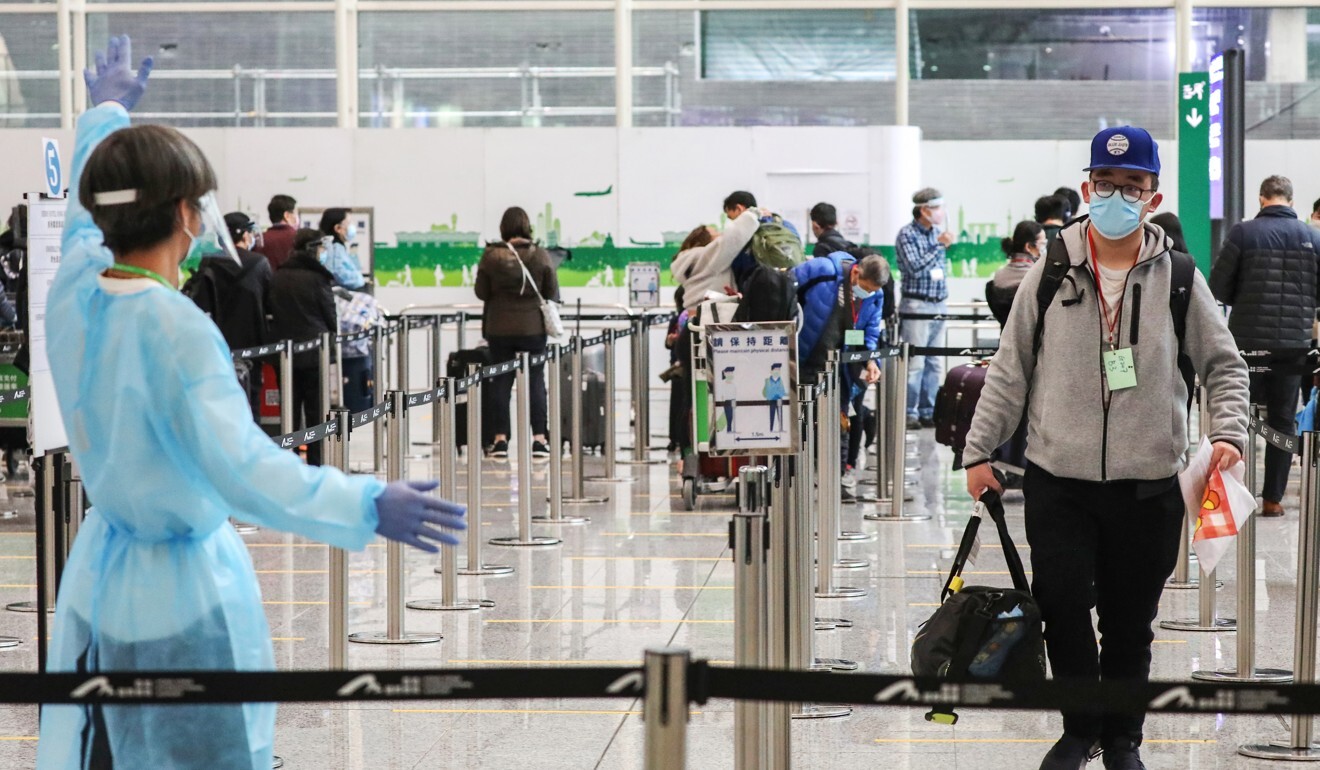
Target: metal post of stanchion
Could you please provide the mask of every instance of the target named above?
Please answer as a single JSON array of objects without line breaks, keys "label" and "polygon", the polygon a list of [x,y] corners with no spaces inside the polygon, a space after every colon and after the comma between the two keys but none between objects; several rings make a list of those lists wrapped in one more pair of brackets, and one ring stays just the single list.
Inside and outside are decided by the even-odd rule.
[{"label": "metal post of stanchion", "polygon": [[570,399],[570,452],[572,496],[564,499],[565,503],[580,504],[608,502],[608,497],[588,497],[585,493],[584,456],[582,430],[584,415],[583,393],[585,388],[583,358],[584,352],[583,339],[575,334],[570,341],[571,370]]},{"label": "metal post of stanchion", "polygon": [[[815,466],[817,425],[816,418],[816,390],[814,386],[799,385],[802,446],[794,480],[798,509],[802,514],[801,530],[806,538],[804,543],[805,551],[798,566],[800,583],[808,588],[801,593],[808,603],[807,617],[814,619],[814,631],[826,631],[852,627],[853,621],[841,618],[823,618],[815,616],[815,593],[809,589],[815,585],[814,574],[815,553],[812,544],[817,525]],[[812,657],[803,661],[806,666],[823,670],[834,667]]]},{"label": "metal post of stanchion", "polygon": [[[454,400],[454,379],[445,380],[445,396],[434,400],[432,406],[435,411],[441,415],[440,432],[437,437],[436,449],[440,458],[439,480],[441,493],[451,497],[457,488],[457,460],[456,416]],[[441,575],[441,600],[416,600],[407,602],[406,607],[410,609],[433,611],[466,611],[482,609],[483,601],[458,598],[457,585],[458,563],[458,546],[440,544],[440,562],[435,571]],[[492,602],[484,606],[494,606]]]},{"label": "metal post of stanchion", "polygon": [[[1320,492],[1317,488],[1317,449],[1320,445],[1316,433],[1307,431],[1301,435],[1301,473],[1295,618],[1294,683],[1302,685],[1316,684],[1317,614],[1320,595]],[[1293,718],[1289,740],[1268,744],[1253,744],[1239,747],[1238,753],[1246,757],[1299,761],[1320,761],[1320,744],[1313,742],[1313,714],[1295,714]]]},{"label": "metal post of stanchion", "polygon": [[859,598],[867,595],[864,589],[837,585],[833,572],[838,566],[837,538],[839,453],[837,392],[838,386],[834,369],[828,364],[821,375],[817,411],[816,471],[817,491],[816,557],[817,569],[815,594],[817,598]]},{"label": "metal post of stanchion", "polygon": [[[1285,683],[1292,680],[1292,672],[1280,669],[1257,667],[1255,654],[1256,620],[1256,574],[1255,570],[1256,532],[1256,516],[1254,510],[1252,515],[1239,525],[1236,546],[1237,574],[1237,613],[1236,662],[1235,669],[1210,671],[1206,670],[1192,672],[1193,679],[1209,681]],[[1252,405],[1253,424],[1249,431],[1244,459],[1245,467],[1245,484],[1248,490],[1256,490],[1257,435],[1255,431],[1256,407]]]},{"label": "metal post of stanchion", "polygon": [[468,315],[466,311],[459,311],[457,314],[456,331],[456,350],[462,350],[466,349],[466,330]]},{"label": "metal post of stanchion", "polygon": [[[431,352],[430,387],[437,387],[445,377],[443,358],[442,335],[440,316],[437,315],[434,323],[431,327],[430,346]],[[432,416],[432,444],[439,444],[442,430],[440,411],[438,407],[433,407]],[[456,399],[457,395],[447,389],[451,400]],[[457,444],[457,436],[454,436],[454,443]],[[450,387],[454,383],[450,382]]]},{"label": "metal post of stanchion", "polygon": [[[330,547],[328,568],[329,580],[329,668],[337,670],[347,669],[348,605],[348,553],[343,549]],[[345,409],[336,409],[329,415],[337,428],[326,437],[325,457],[327,466],[337,468],[345,473],[349,472],[349,439],[352,413]]]},{"label": "metal post of stanchion", "polygon": [[904,504],[906,496],[906,386],[911,344],[903,342],[901,354],[892,359],[892,377],[887,392],[890,402],[888,421],[888,446],[890,467],[889,480],[890,491],[888,511],[865,515],[864,520],[882,522],[913,522],[930,520],[930,515],[922,513],[904,513]]},{"label": "metal post of stanchion", "polygon": [[[373,403],[383,402],[383,396],[386,392],[388,359],[386,355],[385,344],[387,339],[384,325],[376,325],[372,330],[373,382]],[[386,471],[385,458],[386,435],[381,425],[378,421],[373,427],[373,470],[378,474]]]},{"label": "metal post of stanchion", "polygon": [[869,560],[841,557],[839,542],[874,539],[871,535],[859,532],[845,532],[842,528],[842,501],[841,490],[842,458],[842,439],[841,418],[843,411],[841,372],[841,359],[839,351],[829,351],[824,379],[828,384],[826,391],[829,402],[827,410],[818,415],[818,420],[829,433],[828,442],[818,447],[818,451],[832,459],[830,464],[818,466],[818,483],[823,495],[828,494],[829,505],[832,511],[830,536],[833,542],[834,553],[833,564],[838,569],[863,569],[869,567]]},{"label": "metal post of stanchion", "polygon": [[518,535],[489,539],[491,545],[514,547],[547,547],[561,544],[562,540],[555,537],[533,535],[531,506],[533,498],[532,481],[532,458],[531,445],[533,438],[530,413],[530,353],[520,352],[518,356],[518,366],[516,378],[517,401],[515,435],[517,449],[518,503]]},{"label": "metal post of stanchion", "polygon": [[547,439],[550,449],[548,464],[548,513],[544,516],[534,516],[533,521],[544,524],[577,525],[588,523],[589,518],[578,516],[565,516],[563,512],[564,493],[563,488],[562,373],[562,355],[564,347],[556,344],[548,347],[546,370],[547,379],[548,421]]},{"label": "metal post of stanchion", "polygon": [[[483,577],[509,575],[514,571],[512,566],[497,564],[489,564],[482,561],[481,550],[484,540],[482,534],[482,460],[483,454],[481,446],[482,428],[482,406],[483,386],[479,380],[466,390],[467,434],[467,455],[468,459],[467,482],[467,565],[457,570],[460,575]],[[479,364],[470,364],[468,375],[479,377],[480,368]]]},{"label": "metal post of stanchion", "polygon": [[[47,613],[54,612],[58,579],[57,543],[54,539],[57,530],[56,523],[54,455],[49,455],[33,458],[33,467],[36,509],[35,513],[39,520],[37,531],[37,562],[38,600],[17,602],[6,605],[6,610],[22,613],[37,613],[43,604]],[[45,650],[45,645],[40,645],[41,649]]]},{"label": "metal post of stanchion", "polygon": [[293,403],[293,341],[285,340],[281,343],[279,352],[280,424],[280,433],[286,435],[293,432],[295,419]]},{"label": "metal post of stanchion", "polygon": [[330,336],[333,342],[334,361],[338,364],[338,376],[335,385],[332,389],[332,402],[327,410],[342,408],[346,405],[345,390],[346,381],[344,369],[344,345],[340,335],[334,334]]},{"label": "metal post of stanchion", "polygon": [[[320,392],[321,396],[320,411],[327,413],[332,409],[331,405],[333,396],[332,389],[333,374],[331,369],[334,347],[335,333],[325,332],[320,335],[320,342],[318,351],[320,371]],[[342,367],[342,359],[336,359],[341,367]]]},{"label": "metal post of stanchion", "polygon": [[688,706],[689,701],[687,682],[690,654],[685,648],[647,648],[644,660],[645,694],[643,704],[645,770],[683,770],[686,766]]},{"label": "metal post of stanchion", "polygon": [[[735,665],[739,667],[766,667],[768,662],[767,617],[767,562],[766,513],[769,503],[769,469],[763,466],[745,466],[740,471],[739,481],[741,497],[740,511],[734,516],[730,543],[734,562],[734,606]],[[738,700],[734,704],[735,762],[736,770],[760,770],[768,766],[768,731],[766,703]]]},{"label": "metal post of stanchion", "polygon": [[[359,643],[382,644],[413,644],[439,642],[442,638],[440,634],[408,634],[404,632],[404,545],[400,542],[391,539],[386,546],[386,603],[387,623],[386,632],[362,632],[351,634],[348,640]],[[388,420],[389,448],[388,481],[402,481],[405,477],[406,432],[401,430],[406,420],[406,395],[401,391],[391,391],[389,397],[391,408]]]},{"label": "metal post of stanchion", "polygon": [[619,483],[629,483],[635,480],[631,477],[616,477],[617,450],[616,401],[616,338],[614,330],[606,329],[603,335],[604,359],[604,402],[603,423],[605,427],[602,451],[603,461],[602,476],[590,478],[596,481]]},{"label": "metal post of stanchion", "polygon": [[650,455],[649,386],[649,344],[650,320],[647,316],[633,317],[631,322],[630,361],[630,372],[632,396],[631,407],[633,414],[633,445],[631,459],[619,461],[629,465],[666,464],[668,459],[652,459]]}]

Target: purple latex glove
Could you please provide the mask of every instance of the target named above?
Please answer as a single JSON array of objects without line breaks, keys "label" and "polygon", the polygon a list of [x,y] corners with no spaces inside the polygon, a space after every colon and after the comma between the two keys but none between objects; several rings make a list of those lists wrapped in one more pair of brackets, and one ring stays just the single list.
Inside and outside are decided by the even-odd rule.
[{"label": "purple latex glove", "polygon": [[375,502],[379,520],[376,532],[384,537],[433,553],[439,548],[427,540],[451,545],[459,545],[459,539],[441,529],[466,530],[465,507],[425,493],[438,489],[439,481],[397,481],[389,484]]},{"label": "purple latex glove", "polygon": [[132,50],[130,38],[126,36],[111,37],[105,52],[95,52],[95,71],[89,69],[84,71],[84,77],[92,104],[96,106],[112,101],[120,104],[126,109],[131,111],[145,92],[147,82],[154,65],[152,57],[144,59],[136,73],[131,70]]}]

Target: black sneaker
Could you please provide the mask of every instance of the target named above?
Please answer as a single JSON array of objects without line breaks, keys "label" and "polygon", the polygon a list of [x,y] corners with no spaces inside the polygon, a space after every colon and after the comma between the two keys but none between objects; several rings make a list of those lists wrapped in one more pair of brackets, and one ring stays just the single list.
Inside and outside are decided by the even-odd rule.
[{"label": "black sneaker", "polygon": [[491,446],[488,452],[488,456],[494,458],[508,458],[508,442],[505,440],[496,440]]},{"label": "black sneaker", "polygon": [[908,417],[906,421],[906,430],[917,430],[921,427],[921,423],[918,418],[912,417]]},{"label": "black sneaker", "polygon": [[1140,741],[1135,741],[1124,738],[1115,740],[1105,740],[1102,744],[1102,759],[1105,770],[1147,770],[1140,757],[1139,750]]},{"label": "black sneaker", "polygon": [[919,424],[921,428],[931,428],[935,427],[935,422],[933,417],[924,417],[919,420]]},{"label": "black sneaker", "polygon": [[1039,766],[1039,770],[1082,770],[1090,760],[1094,740],[1070,735],[1064,734],[1054,745],[1046,755]]},{"label": "black sneaker", "polygon": [[532,444],[532,456],[535,458],[546,458],[550,457],[550,448],[547,442],[538,440],[534,440]]}]

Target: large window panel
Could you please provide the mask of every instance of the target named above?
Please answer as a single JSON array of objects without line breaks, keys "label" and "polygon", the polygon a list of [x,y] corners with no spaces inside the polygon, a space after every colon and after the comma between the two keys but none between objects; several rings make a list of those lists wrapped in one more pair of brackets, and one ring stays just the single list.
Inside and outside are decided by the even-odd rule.
[{"label": "large window panel", "polygon": [[1104,127],[1128,123],[1141,125],[1162,139],[1173,135],[1173,94],[1175,45],[1173,9],[1095,9],[1067,10],[922,10],[911,13],[912,66],[911,117],[929,139],[1086,139]]},{"label": "large window panel", "polygon": [[333,13],[167,13],[88,14],[88,45],[95,51],[112,34],[131,33],[136,57],[155,56],[156,64],[151,86],[136,111],[148,121],[183,126],[301,126],[336,125],[335,39]]},{"label": "large window panel", "polygon": [[360,107],[362,125],[378,127],[433,126],[603,126],[614,125],[614,15],[609,12],[546,11],[532,12],[365,12],[359,17]]},{"label": "large window panel", "polygon": [[889,10],[791,10],[787,11],[708,11],[701,14],[702,77],[715,80],[793,81],[853,82],[894,80],[895,76],[895,34],[894,13]]},{"label": "large window panel", "polygon": [[56,19],[53,13],[25,14],[0,14],[0,127],[44,127],[59,126],[60,120]]}]

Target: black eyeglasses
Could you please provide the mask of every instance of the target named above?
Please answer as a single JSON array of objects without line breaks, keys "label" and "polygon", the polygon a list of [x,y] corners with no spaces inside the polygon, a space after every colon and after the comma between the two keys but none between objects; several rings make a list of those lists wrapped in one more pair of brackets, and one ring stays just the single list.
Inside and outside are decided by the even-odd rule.
[{"label": "black eyeglasses", "polygon": [[1116,191],[1120,192],[1123,199],[1130,203],[1136,203],[1145,199],[1148,192],[1152,194],[1157,191],[1153,189],[1144,189],[1134,185],[1127,185],[1119,186],[1107,180],[1093,180],[1092,185],[1092,190],[1098,197],[1107,199],[1113,196]]}]

